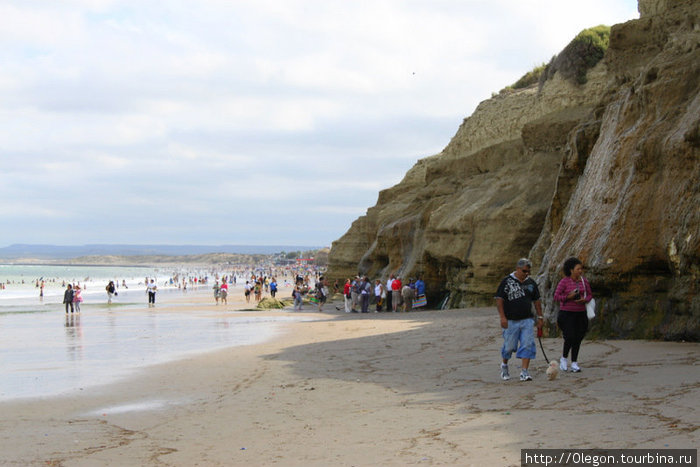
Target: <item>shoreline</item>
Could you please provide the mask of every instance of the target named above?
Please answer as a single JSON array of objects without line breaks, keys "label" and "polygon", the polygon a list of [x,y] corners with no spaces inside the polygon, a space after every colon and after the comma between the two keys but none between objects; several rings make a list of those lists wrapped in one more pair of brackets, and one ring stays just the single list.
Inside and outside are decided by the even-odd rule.
[{"label": "shoreline", "polygon": [[212,293],[203,287],[186,293],[175,290],[159,291],[160,303],[154,308],[145,308],[146,294],[141,290],[134,290],[123,302],[108,304],[104,302],[83,304],[82,313],[65,313],[62,304],[43,303],[41,308],[7,307],[0,314],[0,353],[5,361],[0,372],[0,402],[61,396],[116,381],[154,365],[233,347],[250,345],[274,338],[283,324],[291,320],[315,319],[287,312],[263,315],[257,311],[251,311],[244,300],[242,286],[239,299],[233,296],[227,305],[216,305]]},{"label": "shoreline", "polygon": [[[285,465],[520,465],[520,448],[696,448],[700,397],[699,344],[634,341],[584,341],[581,352],[582,374],[562,374],[557,380],[547,381],[541,351],[531,365],[534,382],[501,381],[498,375],[500,332],[493,308],[397,313],[346,314],[327,304],[328,314],[311,311],[288,314],[322,319],[282,324],[282,333],[264,343],[223,349],[148,367],[121,381],[84,390],[78,395],[0,403],[0,464],[77,466],[84,465],[163,465],[174,466]],[[561,339],[543,339],[548,356],[558,355]],[[235,312],[236,316],[280,316],[280,311]],[[230,313],[213,305],[201,311],[214,318]]]}]

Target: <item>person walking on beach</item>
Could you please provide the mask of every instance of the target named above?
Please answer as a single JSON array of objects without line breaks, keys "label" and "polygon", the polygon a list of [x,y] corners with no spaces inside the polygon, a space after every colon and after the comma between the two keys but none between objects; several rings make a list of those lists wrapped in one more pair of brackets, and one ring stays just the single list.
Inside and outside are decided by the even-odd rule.
[{"label": "person walking on beach", "polygon": [[581,343],[588,329],[588,319],[586,311],[586,305],[593,297],[590,285],[583,275],[583,264],[577,257],[571,257],[564,262],[563,269],[565,276],[559,283],[555,291],[554,300],[560,303],[560,308],[557,319],[557,323],[562,332],[564,340],[562,355],[560,359],[560,371],[568,371],[568,354],[571,349],[571,372],[581,372],[578,362],[578,357]]},{"label": "person walking on beach", "polygon": [[219,303],[220,296],[221,294],[221,289],[218,280],[214,283],[213,289],[215,301],[218,306]]},{"label": "person walking on beach", "polygon": [[109,281],[108,285],[106,286],[106,290],[108,297],[108,304],[112,304],[112,297],[117,294],[116,293],[116,289],[115,285],[113,281]]},{"label": "person walking on beach", "polygon": [[371,282],[369,280],[368,276],[365,276],[362,280],[360,287],[361,313],[369,313],[369,305],[372,288]]},{"label": "person walking on beach", "polygon": [[273,277],[269,285],[270,289],[270,293],[272,298],[275,298],[277,291],[277,287],[278,287],[277,283],[276,278]]},{"label": "person walking on beach", "polygon": [[426,285],[424,281],[423,280],[421,275],[419,275],[415,283],[415,292],[416,298],[419,298],[425,296],[426,290]]},{"label": "person walking on beach", "polygon": [[356,276],[354,280],[351,283],[351,312],[356,313],[357,309],[360,292],[360,277]]},{"label": "person walking on beach", "polygon": [[81,288],[78,284],[74,288],[73,299],[73,303],[76,314],[81,312],[80,308],[80,304],[84,301],[81,295]]},{"label": "person walking on beach", "polygon": [[322,313],[322,308],[326,301],[327,297],[327,289],[324,278],[320,277],[318,282],[315,285],[316,290],[315,297],[318,301],[318,311]]},{"label": "person walking on beach", "polygon": [[302,311],[302,297],[303,299],[302,293],[299,286],[295,286],[295,287],[292,293],[294,300],[294,310],[297,311]]},{"label": "person walking on beach", "polygon": [[154,307],[155,305],[155,300],[157,288],[157,286],[154,279],[151,279],[147,286],[148,302],[149,307]]},{"label": "person walking on beach", "polygon": [[63,302],[65,304],[66,314],[68,314],[70,308],[70,313],[74,313],[74,305],[73,300],[74,296],[74,292],[71,284],[67,284],[67,287],[64,293],[64,297]]},{"label": "person walking on beach", "polygon": [[220,288],[220,296],[222,304],[227,304],[228,286],[226,279],[223,279]]},{"label": "person walking on beach", "polygon": [[262,285],[261,280],[257,280],[254,286],[255,298],[256,301],[259,302],[262,300]]},{"label": "person walking on beach", "polygon": [[392,294],[392,304],[393,312],[396,312],[398,308],[402,303],[401,291],[402,287],[402,283],[399,277],[395,277],[393,281],[391,286]]},{"label": "person walking on beach", "polygon": [[383,298],[385,294],[383,285],[380,279],[377,279],[375,283],[374,292],[375,298],[376,308],[375,312],[382,312]]},{"label": "person walking on beach", "polygon": [[351,279],[347,278],[343,289],[344,301],[344,309],[346,313],[350,313],[351,311]]},{"label": "person walking on beach", "polygon": [[250,302],[251,288],[250,282],[248,281],[246,281],[245,287],[245,291],[244,293],[247,304],[248,303]]},{"label": "person walking on beach", "polygon": [[412,311],[413,304],[413,300],[415,296],[415,286],[412,279],[410,279],[408,284],[404,285],[401,290],[401,295],[403,303],[403,311],[406,312]]},{"label": "person walking on beach", "polygon": [[520,381],[532,381],[529,371],[530,360],[536,357],[536,349],[534,335],[534,318],[532,314],[533,303],[537,313],[537,328],[541,329],[543,322],[543,317],[538,286],[530,276],[532,264],[527,258],[521,258],[516,265],[516,270],[502,280],[497,290],[495,298],[504,340],[501,350],[502,361],[501,366],[501,376],[503,380],[510,380],[508,364],[513,352],[516,352],[516,358],[520,358],[522,362]]},{"label": "person walking on beach", "polygon": [[393,310],[392,301],[392,284],[394,279],[394,275],[392,273],[386,283],[385,291],[386,299],[386,307],[385,307],[387,312]]}]

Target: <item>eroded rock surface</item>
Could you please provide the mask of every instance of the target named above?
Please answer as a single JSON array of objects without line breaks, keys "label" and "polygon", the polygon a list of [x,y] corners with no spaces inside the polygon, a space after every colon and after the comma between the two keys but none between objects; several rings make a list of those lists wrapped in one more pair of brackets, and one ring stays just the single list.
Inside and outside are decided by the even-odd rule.
[{"label": "eroded rock surface", "polygon": [[553,320],[556,309],[550,298],[561,275],[561,263],[572,254],[582,259],[588,268],[587,274],[598,297],[599,313],[597,332],[614,336],[699,340],[700,336],[700,139],[700,1],[641,0],[641,19],[613,26],[606,58],[589,72],[586,85],[576,85],[555,76],[540,90],[535,87],[494,97],[481,103],[440,154],[418,161],[399,184],[380,193],[377,202],[331,247],[329,277],[351,277],[359,272],[384,278],[393,272],[405,277],[423,274],[431,303],[438,303],[449,293],[450,307],[490,303],[498,283],[519,257],[528,256],[534,260],[548,315]]}]

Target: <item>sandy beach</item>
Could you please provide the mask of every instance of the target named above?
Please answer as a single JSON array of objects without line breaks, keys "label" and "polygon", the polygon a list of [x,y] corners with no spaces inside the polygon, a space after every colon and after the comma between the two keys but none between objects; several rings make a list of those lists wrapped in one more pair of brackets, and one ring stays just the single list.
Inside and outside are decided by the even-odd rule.
[{"label": "sandy beach", "polygon": [[[0,402],[0,465],[73,466],[247,466],[270,465],[287,466],[454,465],[519,466],[521,448],[697,448],[700,395],[699,344],[631,341],[584,341],[580,359],[582,374],[567,373],[550,382],[545,375],[546,364],[538,347],[538,357],[531,365],[533,382],[502,381],[499,376],[500,329],[494,308],[391,314],[344,314],[328,303],[322,315],[308,305],[302,314],[285,311],[235,312],[241,301],[214,308],[211,296],[172,298],[157,305],[156,313],[205,313],[210,317],[291,314],[317,318],[309,321],[284,323],[278,336],[259,344],[228,348],[146,368],[108,385],[87,387],[78,394]],[[543,340],[548,357],[558,357],[562,339],[548,338]],[[149,313],[145,306],[128,313]]]}]

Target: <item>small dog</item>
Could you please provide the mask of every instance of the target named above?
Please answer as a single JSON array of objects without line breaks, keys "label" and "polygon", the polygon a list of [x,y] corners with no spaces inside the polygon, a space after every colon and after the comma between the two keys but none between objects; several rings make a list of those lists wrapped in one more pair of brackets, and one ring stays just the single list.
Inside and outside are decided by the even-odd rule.
[{"label": "small dog", "polygon": [[559,371],[559,366],[558,362],[554,361],[551,361],[546,371],[546,374],[549,380],[553,380],[557,378]]}]

